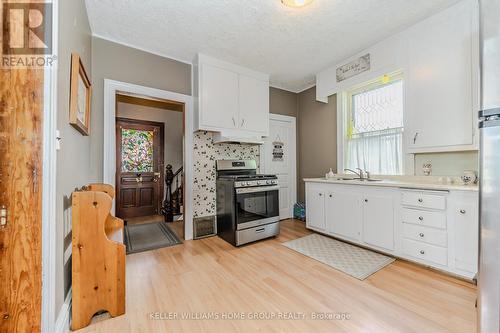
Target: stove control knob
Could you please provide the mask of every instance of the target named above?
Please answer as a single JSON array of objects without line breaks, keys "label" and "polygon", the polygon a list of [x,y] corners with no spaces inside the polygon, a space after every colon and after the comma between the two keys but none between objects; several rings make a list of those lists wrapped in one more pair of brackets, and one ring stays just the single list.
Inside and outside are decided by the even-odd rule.
[{"label": "stove control knob", "polygon": [[269,185],[273,184],[273,181],[271,180],[269,180],[265,182]]}]

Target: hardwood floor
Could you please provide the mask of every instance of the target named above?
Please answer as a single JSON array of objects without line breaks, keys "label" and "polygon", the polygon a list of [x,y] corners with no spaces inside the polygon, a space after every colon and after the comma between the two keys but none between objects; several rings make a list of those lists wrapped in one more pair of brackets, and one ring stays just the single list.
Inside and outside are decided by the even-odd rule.
[{"label": "hardwood floor", "polygon": [[[358,280],[281,245],[281,243],[310,233],[300,221],[288,220],[281,223],[281,234],[276,238],[237,248],[216,237],[193,241],[187,241],[181,245],[127,256],[127,273],[126,315],[98,321],[77,332],[321,332],[441,332],[466,333],[475,332],[476,322],[475,308],[476,288],[472,285],[407,262],[398,260],[363,281]],[[304,313],[306,320],[273,319],[269,320],[181,320],[183,313],[211,316],[245,313],[269,315],[280,313],[299,317]],[[348,313],[351,318],[342,320],[314,320],[310,317],[314,313]],[[167,319],[169,315],[178,317]]]}]

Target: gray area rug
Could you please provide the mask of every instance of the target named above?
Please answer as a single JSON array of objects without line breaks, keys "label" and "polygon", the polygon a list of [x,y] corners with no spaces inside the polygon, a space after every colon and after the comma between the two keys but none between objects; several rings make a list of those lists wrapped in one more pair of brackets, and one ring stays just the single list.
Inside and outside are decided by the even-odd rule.
[{"label": "gray area rug", "polygon": [[283,243],[283,245],[289,248],[323,263],[354,277],[362,281],[374,273],[393,262],[396,259],[381,254],[324,236],[317,234],[312,234],[301,238]]},{"label": "gray area rug", "polygon": [[127,225],[125,227],[125,241],[127,254],[131,254],[175,245],[182,243],[177,236],[168,226],[165,222],[156,222],[154,223]]}]

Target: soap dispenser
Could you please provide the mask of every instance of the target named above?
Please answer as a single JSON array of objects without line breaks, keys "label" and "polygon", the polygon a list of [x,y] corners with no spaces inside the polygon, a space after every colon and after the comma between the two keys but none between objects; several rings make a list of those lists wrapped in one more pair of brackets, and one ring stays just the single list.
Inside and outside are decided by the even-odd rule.
[{"label": "soap dispenser", "polygon": [[326,173],[325,178],[327,179],[334,178],[335,176],[334,172],[333,172],[332,168],[330,168],[328,173]]}]

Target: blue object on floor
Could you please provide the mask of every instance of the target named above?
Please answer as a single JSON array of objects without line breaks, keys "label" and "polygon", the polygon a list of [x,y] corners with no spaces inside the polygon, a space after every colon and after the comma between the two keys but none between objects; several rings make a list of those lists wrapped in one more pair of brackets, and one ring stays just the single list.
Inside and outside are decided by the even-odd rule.
[{"label": "blue object on floor", "polygon": [[293,215],[295,219],[299,219],[300,220],[305,221],[306,212],[306,208],[304,203],[299,202],[295,204],[294,203],[294,208]]}]

